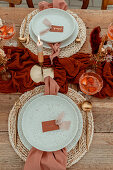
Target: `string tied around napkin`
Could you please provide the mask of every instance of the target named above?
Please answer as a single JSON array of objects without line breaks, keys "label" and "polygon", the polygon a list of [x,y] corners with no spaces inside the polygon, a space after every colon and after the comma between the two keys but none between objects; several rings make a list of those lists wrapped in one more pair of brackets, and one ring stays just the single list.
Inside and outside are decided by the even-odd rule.
[{"label": "string tied around napkin", "polygon": [[53,44],[49,43],[49,45],[52,49],[52,54],[51,52],[50,58],[51,64],[53,64],[53,60],[54,58],[59,56],[60,50],[60,44],[62,43],[57,43]]},{"label": "string tied around napkin", "polygon": [[57,118],[55,122],[57,126],[58,124],[59,128],[59,129],[68,130],[70,127],[71,121],[63,121],[64,115],[65,115],[64,112],[61,112]]},{"label": "string tied around napkin", "polygon": [[40,35],[42,35],[48,32],[48,31],[53,32],[63,32],[63,26],[59,26],[53,25],[52,24],[46,17],[43,21],[43,24],[49,28],[43,29],[45,30],[40,31]]}]

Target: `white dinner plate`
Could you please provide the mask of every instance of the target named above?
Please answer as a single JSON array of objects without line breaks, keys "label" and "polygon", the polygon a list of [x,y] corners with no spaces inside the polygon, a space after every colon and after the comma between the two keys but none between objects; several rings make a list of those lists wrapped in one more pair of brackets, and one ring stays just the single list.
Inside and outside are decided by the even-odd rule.
[{"label": "white dinner plate", "polygon": [[[68,152],[76,145],[78,141],[81,136],[83,127],[83,122],[81,113],[77,106],[70,98],[63,94],[59,93],[57,94],[62,97],[72,104],[74,108],[76,113],[77,113],[78,119],[78,128],[77,132],[74,136],[74,138],[66,147]],[[30,144],[25,137],[22,130],[22,122],[23,112],[20,112],[18,118],[18,133],[21,141],[25,147],[29,150],[31,149],[32,145],[30,145]],[[35,98],[43,95],[43,93],[41,93],[37,95],[32,97],[32,100],[35,99]]]},{"label": "white dinner plate", "polygon": [[40,36],[40,32],[48,28],[44,23],[43,24],[44,19],[48,19],[51,23],[52,25],[63,26],[64,29],[63,32],[52,32],[48,31],[48,32],[42,35],[41,35],[40,39],[44,41],[50,43],[54,43],[63,41],[70,37],[74,31],[76,27],[76,20],[74,23],[73,16],[71,15],[67,12],[63,10],[56,8],[50,8],[45,10],[44,10],[35,15],[32,19],[32,29],[34,34],[38,37],[39,34]]},{"label": "white dinner plate", "polygon": [[[42,95],[44,96],[37,97],[32,100],[32,98],[24,105],[20,112],[24,112],[23,114],[22,123],[22,127],[23,133],[28,142],[34,147],[40,150],[47,151],[54,151],[59,150],[63,148],[69,144],[73,139],[78,129],[78,117],[73,106],[66,100],[63,97],[54,95]],[[43,133],[42,130],[42,122],[44,121],[53,120],[57,118],[57,116],[62,112],[66,113],[65,114],[63,121],[67,120],[71,121],[71,125],[69,129],[70,130],[61,130],[51,131]]]},{"label": "white dinner plate", "polygon": [[[75,41],[76,38],[78,34],[79,28],[78,29],[78,24],[73,16],[73,21],[74,19],[76,23],[76,27],[73,33],[69,38],[64,41],[61,42],[60,48],[63,48],[69,45],[74,41]],[[37,37],[33,32],[32,27],[32,19],[29,25],[29,30],[30,36],[35,43],[37,43],[38,38]],[[47,43],[43,41],[43,47],[47,48],[51,48]]]}]

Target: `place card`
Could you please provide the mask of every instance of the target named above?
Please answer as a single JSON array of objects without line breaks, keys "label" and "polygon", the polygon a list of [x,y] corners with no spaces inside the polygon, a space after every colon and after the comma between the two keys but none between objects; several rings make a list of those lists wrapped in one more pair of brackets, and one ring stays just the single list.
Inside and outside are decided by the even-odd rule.
[{"label": "place card", "polygon": [[58,124],[57,126],[55,122],[57,120],[51,120],[49,121],[42,122],[42,128],[43,132],[52,131],[60,129],[59,128]]},{"label": "place card", "polygon": [[51,32],[63,32],[63,26],[59,26],[51,25],[50,33]]}]

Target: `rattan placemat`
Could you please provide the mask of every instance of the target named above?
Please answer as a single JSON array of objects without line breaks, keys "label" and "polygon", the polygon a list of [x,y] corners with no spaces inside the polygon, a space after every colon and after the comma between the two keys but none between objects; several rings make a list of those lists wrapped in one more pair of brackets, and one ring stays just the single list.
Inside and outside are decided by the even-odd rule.
[{"label": "rattan placemat", "polygon": [[[40,93],[44,92],[44,86],[40,86],[38,87],[37,87],[32,90],[27,92],[20,96],[19,100],[15,103],[9,115],[8,123],[9,139],[13,148],[20,158],[24,161],[26,160],[27,156],[29,151],[27,149],[22,143],[20,140],[19,136],[17,134],[17,142],[15,146],[15,141],[16,123],[16,115],[19,114],[19,111],[24,104],[33,96]],[[68,155],[67,168],[71,166],[77,162],[84,156],[87,151],[86,142],[86,112],[82,111],[81,111],[83,119],[83,130],[82,135],[79,141],[75,147],[70,151],[69,150]],[[68,92],[66,95],[72,99],[76,104],[78,104],[84,101],[85,101],[85,99],[82,95],[78,93],[74,90],[70,88],[69,87]],[[88,133],[89,141],[88,146],[89,148],[92,141],[94,128],[93,120],[93,117],[92,112],[89,112],[88,117]],[[79,142],[79,146],[78,144]]]},{"label": "rattan placemat", "polygon": [[[74,54],[78,52],[81,48],[85,42],[86,40],[86,27],[84,23],[80,17],[76,14],[73,12],[69,10],[66,11],[68,12],[75,17],[76,21],[78,22],[79,30],[78,36],[80,40],[80,42],[78,43],[75,41],[74,41],[69,45],[63,48],[61,48],[60,54],[59,56],[60,58],[65,57],[69,57]],[[37,46],[35,42],[30,38],[29,44],[23,43],[24,46],[34,53],[37,54]],[[29,14],[28,13],[28,17],[25,30],[25,36],[27,36],[29,32],[29,23],[31,18],[39,12],[39,10],[37,9],[35,10]],[[44,55],[50,55],[52,51],[51,50],[51,49],[44,48]],[[25,19],[24,19],[21,25],[20,32],[20,36],[22,36],[23,32],[24,25],[25,21]]]}]

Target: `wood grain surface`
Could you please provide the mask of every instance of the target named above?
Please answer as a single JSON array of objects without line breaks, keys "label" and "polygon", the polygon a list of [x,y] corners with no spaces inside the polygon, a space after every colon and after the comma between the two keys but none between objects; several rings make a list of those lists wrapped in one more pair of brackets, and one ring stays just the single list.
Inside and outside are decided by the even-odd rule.
[{"label": "wood grain surface", "polygon": [[[92,97],[93,109],[94,125],[95,125],[93,142],[92,143],[88,153],[76,164],[72,166],[69,170],[113,170],[113,98],[99,99]],[[8,137],[8,117],[9,113],[15,102],[19,98],[20,94],[0,94],[0,170],[23,170],[24,164],[24,163],[16,154],[10,144]],[[87,31],[87,38],[86,42],[83,46],[80,51],[83,52],[91,52],[90,44],[89,41],[90,37],[90,33],[94,27],[99,26],[101,27],[103,35],[107,32],[107,28],[110,22],[113,22],[113,11],[93,10],[72,10],[74,11],[82,18],[86,25]],[[16,34],[14,38],[18,41],[18,46],[23,47],[21,43],[17,40],[19,35],[19,31],[21,23],[25,16],[30,12],[34,10],[35,9],[23,8],[0,8],[0,17],[8,23],[15,23],[16,29]],[[1,41],[0,43],[0,47],[1,49],[5,41]],[[76,89],[75,85],[70,87],[72,87]]]}]

